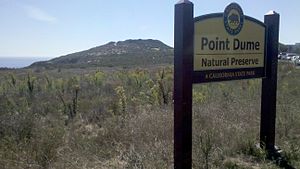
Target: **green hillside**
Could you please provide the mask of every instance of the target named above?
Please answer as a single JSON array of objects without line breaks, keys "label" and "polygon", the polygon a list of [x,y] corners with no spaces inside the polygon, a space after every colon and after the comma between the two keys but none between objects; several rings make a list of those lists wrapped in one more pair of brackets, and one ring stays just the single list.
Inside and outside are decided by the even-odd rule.
[{"label": "green hillside", "polygon": [[[100,169],[123,168],[134,169],[173,168],[173,134],[174,130],[173,105],[173,49],[157,40],[128,40],[117,42],[113,42],[84,51],[59,57],[48,61],[35,63],[28,68],[20,69],[0,69],[0,169],[21,169],[25,168],[36,169],[46,168],[65,169],[102,168]],[[217,83],[197,84],[193,85],[193,168],[230,169],[279,169],[275,162],[267,159],[267,152],[256,146],[259,141],[260,119],[261,79],[252,79]],[[282,150],[288,164],[300,169],[300,69],[290,62],[279,62],[278,75],[276,137],[276,143]]]},{"label": "green hillside", "polygon": [[44,62],[38,62],[31,65],[30,67],[39,67],[54,68],[58,67],[71,68],[100,66],[101,67],[114,67],[123,66],[127,67],[139,65],[150,65],[165,64],[169,64],[173,62],[173,49],[160,41],[151,39],[145,40],[138,39],[140,40],[130,40],[115,42],[110,42],[104,45],[92,48],[91,49],[63,56]]}]

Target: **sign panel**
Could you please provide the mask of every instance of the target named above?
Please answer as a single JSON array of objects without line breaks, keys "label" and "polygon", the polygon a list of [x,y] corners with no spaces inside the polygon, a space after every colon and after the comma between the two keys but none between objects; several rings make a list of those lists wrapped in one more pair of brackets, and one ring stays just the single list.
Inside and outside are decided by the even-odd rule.
[{"label": "sign panel", "polygon": [[224,13],[209,14],[195,18],[194,29],[194,76],[193,74],[194,83],[229,80],[265,77],[265,57],[266,56],[265,49],[265,35],[266,27],[263,23],[253,18],[244,15],[240,5],[233,3],[226,7]]},{"label": "sign panel", "polygon": [[[278,158],[278,153],[275,147],[276,102],[277,80],[277,64],[279,29],[279,20],[280,16],[274,11],[264,17],[264,23],[248,16],[245,16],[239,4],[233,3],[226,7],[224,13],[210,14],[194,18],[194,11],[193,3],[188,0],[184,0],[175,5],[174,67],[174,168],[183,169],[192,169],[192,89],[193,83],[199,83],[217,81],[265,77],[262,82],[261,116],[260,139],[261,146],[263,147],[271,154],[270,159]],[[266,77],[266,68],[268,74]]]}]

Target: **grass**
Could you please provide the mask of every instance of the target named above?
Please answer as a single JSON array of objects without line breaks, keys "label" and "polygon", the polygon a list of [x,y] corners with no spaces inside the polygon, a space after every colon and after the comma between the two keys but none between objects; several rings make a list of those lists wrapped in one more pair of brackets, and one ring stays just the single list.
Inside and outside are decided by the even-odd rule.
[{"label": "grass", "polygon": [[[118,68],[55,69],[49,70],[37,70],[33,69],[15,70],[0,70],[0,168],[6,169],[15,168],[53,168],[57,169],[108,168],[173,168],[173,107],[172,103],[173,79],[173,68],[167,65],[153,67],[128,69]],[[236,169],[279,168],[266,158],[266,153],[255,146],[259,141],[260,109],[261,79],[238,81],[194,85],[193,96],[193,168],[221,168]],[[276,135],[276,145],[283,149],[289,163],[296,168],[300,168],[300,107],[299,103],[300,95],[300,70],[288,63],[279,63]]]}]

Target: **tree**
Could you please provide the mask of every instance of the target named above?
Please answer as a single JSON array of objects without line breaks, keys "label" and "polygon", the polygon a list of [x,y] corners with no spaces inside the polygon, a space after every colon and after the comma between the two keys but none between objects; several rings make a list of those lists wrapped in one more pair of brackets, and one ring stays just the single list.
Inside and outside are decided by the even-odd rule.
[{"label": "tree", "polygon": [[279,43],[279,52],[287,52],[288,51],[288,47],[285,45],[281,43]]}]

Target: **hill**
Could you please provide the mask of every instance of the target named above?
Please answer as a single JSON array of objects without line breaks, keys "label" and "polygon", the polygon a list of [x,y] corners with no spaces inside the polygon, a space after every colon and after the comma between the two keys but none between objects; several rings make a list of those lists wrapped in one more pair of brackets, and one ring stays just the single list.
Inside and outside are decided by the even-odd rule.
[{"label": "hill", "polygon": [[173,63],[173,48],[169,46],[158,40],[149,39],[145,40],[139,39],[137,40],[129,40],[114,42],[110,42],[104,45],[96,47],[83,51],[70,54],[53,59],[48,61],[40,62],[33,63],[30,67],[44,67],[48,68],[57,67],[76,67],[99,66],[109,67],[120,66],[126,66],[145,65],[158,64]]}]

